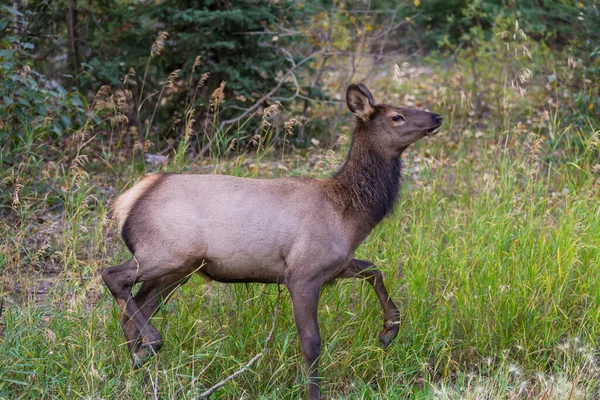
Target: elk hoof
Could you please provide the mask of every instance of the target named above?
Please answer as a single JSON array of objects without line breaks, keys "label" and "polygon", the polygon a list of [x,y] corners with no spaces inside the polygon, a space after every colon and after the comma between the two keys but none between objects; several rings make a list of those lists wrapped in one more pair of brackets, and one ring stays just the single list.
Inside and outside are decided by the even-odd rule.
[{"label": "elk hoof", "polygon": [[380,345],[382,349],[386,349],[389,345],[391,343],[391,339],[389,336],[382,334],[379,337]]},{"label": "elk hoof", "polygon": [[134,370],[140,369],[143,365],[144,364],[144,360],[141,358],[139,352],[140,354],[141,350],[137,353],[133,353],[132,356],[132,365]]},{"label": "elk hoof", "polygon": [[397,336],[399,329],[399,321],[388,321],[390,320],[384,322],[384,329],[380,332],[379,337],[380,345],[384,350],[388,347],[393,339]]},{"label": "elk hoof", "polygon": [[132,354],[132,361],[134,369],[138,369],[142,367],[147,361],[155,356],[157,351],[159,350],[162,345],[162,342],[163,341],[151,344],[144,342],[141,344],[139,350],[138,350]]}]

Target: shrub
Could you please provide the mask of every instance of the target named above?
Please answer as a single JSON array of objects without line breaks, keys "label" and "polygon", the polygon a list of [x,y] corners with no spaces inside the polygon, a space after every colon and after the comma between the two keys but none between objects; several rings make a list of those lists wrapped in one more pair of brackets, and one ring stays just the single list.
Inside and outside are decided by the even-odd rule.
[{"label": "shrub", "polygon": [[13,148],[25,139],[26,135],[31,134],[56,139],[66,131],[75,130],[87,119],[85,110],[86,100],[78,91],[68,91],[56,82],[48,79],[43,74],[36,72],[35,65],[31,52],[34,48],[33,44],[24,40],[23,36],[12,32],[8,24],[9,20],[22,20],[24,15],[12,8],[5,6],[0,6],[0,26],[3,34],[0,43],[0,79],[2,83],[0,93],[2,100],[0,104],[0,149],[3,161],[13,163],[8,157],[14,157]]}]

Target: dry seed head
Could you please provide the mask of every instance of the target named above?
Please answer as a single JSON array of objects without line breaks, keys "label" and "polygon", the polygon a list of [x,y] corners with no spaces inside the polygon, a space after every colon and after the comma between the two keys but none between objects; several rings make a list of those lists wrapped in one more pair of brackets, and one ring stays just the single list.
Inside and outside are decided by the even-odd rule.
[{"label": "dry seed head", "polygon": [[340,146],[348,141],[348,137],[345,135],[340,135],[334,144],[334,147]]},{"label": "dry seed head", "polygon": [[46,242],[44,245],[37,250],[34,257],[36,265],[40,266],[40,261],[51,247],[49,243]]},{"label": "dry seed head", "polygon": [[196,89],[197,89],[203,86],[209,77],[210,75],[210,73],[206,72],[201,75],[201,76],[196,87]]},{"label": "dry seed head", "polygon": [[458,87],[462,86],[462,79],[463,75],[461,71],[457,70],[453,75],[450,81],[452,85]]},{"label": "dry seed head", "polygon": [[526,83],[530,80],[533,75],[532,71],[527,68],[524,68],[520,73],[518,77],[519,81],[521,84]]},{"label": "dry seed head", "polygon": [[394,78],[399,84],[401,81],[401,72],[399,67],[398,64],[395,64],[394,67]]},{"label": "dry seed head", "polygon": [[108,85],[102,85],[96,94],[95,97],[97,98],[101,97],[105,97],[110,96],[111,92],[110,86]]},{"label": "dry seed head", "polygon": [[21,189],[22,191],[23,185],[21,184],[15,184],[14,187],[12,204],[13,206],[17,206],[20,204],[20,200],[19,196]]},{"label": "dry seed head", "polygon": [[195,68],[201,64],[201,56],[197,55],[195,59],[192,68],[192,73],[194,72]]},{"label": "dry seed head", "polygon": [[233,138],[228,147],[227,152],[234,150],[235,147],[237,143],[237,138]]},{"label": "dry seed head", "polygon": [[600,130],[597,131],[595,131],[591,138],[587,148],[588,151],[593,151],[595,147],[596,150],[600,150]]},{"label": "dry seed head", "polygon": [[514,129],[514,133],[517,135],[519,135],[523,133],[527,130],[527,128],[523,123],[519,121]]},{"label": "dry seed head", "polygon": [[104,100],[101,100],[99,99],[94,102],[93,109],[95,111],[112,108],[109,103]]},{"label": "dry seed head", "polygon": [[224,102],[225,100],[224,94],[224,90],[226,85],[226,81],[222,81],[219,87],[213,91],[212,95],[211,96],[209,104],[209,108],[214,112],[219,108],[220,104]]},{"label": "dry seed head", "polygon": [[299,118],[294,117],[284,122],[284,124],[285,136],[289,136],[293,135],[293,130],[295,126],[300,126],[305,119],[305,117],[297,117]]},{"label": "dry seed head", "polygon": [[521,375],[521,372],[519,367],[515,364],[511,364],[508,369],[509,373],[517,377]]},{"label": "dry seed head", "polygon": [[72,139],[75,143],[80,143],[84,141],[88,133],[85,126],[82,129],[78,130],[73,134]]},{"label": "dry seed head", "polygon": [[538,153],[541,147],[543,141],[542,138],[533,132],[530,132],[527,140],[530,150],[530,158],[533,159],[538,159]]},{"label": "dry seed head", "polygon": [[527,36],[524,31],[520,29],[519,32],[520,36],[524,39],[527,39]]},{"label": "dry seed head", "polygon": [[564,341],[566,342],[560,344],[557,346],[558,350],[562,351],[563,352],[567,352],[569,350],[570,346],[569,342],[568,341]]},{"label": "dry seed head", "polygon": [[83,166],[84,164],[88,162],[88,156],[86,155],[79,155],[73,159],[71,163],[71,167],[69,168],[79,168]]},{"label": "dry seed head", "polygon": [[521,396],[527,393],[529,388],[529,384],[527,381],[523,381],[519,384],[518,389],[519,387],[517,395]]},{"label": "dry seed head", "polygon": [[115,115],[110,117],[109,119],[112,124],[125,124],[129,122],[128,117],[124,114],[117,114]]},{"label": "dry seed head", "polygon": [[539,152],[541,148],[543,142],[542,138],[537,136],[534,132],[530,132],[527,141],[530,150],[528,158],[530,164],[529,168],[527,172],[532,179],[536,178],[538,174],[540,169],[539,156]]},{"label": "dry seed head", "polygon": [[550,114],[549,110],[544,110],[542,114],[542,118],[541,121],[542,125],[545,125],[546,122],[550,121]]},{"label": "dry seed head", "polygon": [[[15,177],[11,175],[7,176],[0,181],[0,190],[6,186],[9,182],[14,183],[15,181]],[[13,172],[14,174],[14,171],[10,171]]]},{"label": "dry seed head", "polygon": [[323,170],[326,166],[326,165],[325,161],[321,160],[320,160],[315,164],[314,169],[319,171]]},{"label": "dry seed head", "polygon": [[127,96],[125,92],[121,90],[117,90],[114,94],[113,96],[113,100],[115,104],[116,109],[121,112],[124,112],[128,110]]},{"label": "dry seed head", "polygon": [[134,69],[135,68],[130,68],[123,80],[123,85],[126,85],[130,83],[134,85],[138,84],[137,83],[134,78],[136,77],[136,73]]},{"label": "dry seed head", "polygon": [[408,70],[409,65],[406,61],[405,63],[403,63],[401,67],[397,64],[394,65],[394,69],[393,74],[394,78],[397,83],[402,83],[402,78],[406,75],[405,72],[407,68]]},{"label": "dry seed head", "polygon": [[325,157],[327,164],[328,168],[332,170],[336,170],[337,169],[339,165],[335,151],[331,150],[328,150],[325,155]]},{"label": "dry seed head", "polygon": [[152,146],[153,148],[153,144],[150,140],[146,140],[144,144],[143,149],[142,148],[143,153],[146,153]]},{"label": "dry seed head", "polygon": [[116,219],[114,218],[109,217],[107,213],[106,212],[103,214],[102,221],[102,226],[110,229],[116,226]]},{"label": "dry seed head", "polygon": [[109,85],[103,85],[97,92],[95,95],[93,103],[93,110],[108,108],[107,99],[108,101],[111,96],[111,90]]},{"label": "dry seed head", "polygon": [[486,186],[486,188],[488,191],[492,191],[496,186],[496,180],[494,175],[490,173],[486,172],[485,172],[483,176],[483,180]]},{"label": "dry seed head", "polygon": [[471,104],[464,90],[461,90],[460,93],[461,108],[470,107],[471,107]]},{"label": "dry seed head", "polygon": [[83,170],[83,165],[89,161],[87,155],[79,155],[73,159],[69,168],[69,175],[73,177],[76,188],[80,188],[86,179],[87,180],[90,176]]},{"label": "dry seed head", "polygon": [[193,126],[195,122],[194,115],[195,117],[195,110],[191,109],[188,113],[186,117],[186,124],[184,138],[184,142],[188,142],[190,137],[193,132]]},{"label": "dry seed head", "polygon": [[177,79],[179,75],[180,69],[177,69],[172,72],[169,75],[165,83],[165,87],[172,87],[174,84],[175,79]]},{"label": "dry seed head", "polygon": [[515,39],[517,34],[526,40],[527,36],[521,28],[520,28],[518,20],[515,20],[515,33],[513,36],[514,40]]},{"label": "dry seed head", "polygon": [[271,123],[269,121],[270,118],[278,112],[278,109],[280,105],[279,101],[274,103],[264,109],[261,121],[260,127],[261,131],[265,131],[269,129],[271,127]]},{"label": "dry seed head", "polygon": [[56,334],[50,329],[49,328],[45,328],[45,335],[44,335],[47,342],[54,342],[56,339]]},{"label": "dry seed head", "polygon": [[521,98],[523,98],[525,93],[526,93],[525,89],[523,88],[519,82],[519,77],[517,77],[517,80],[511,80],[511,88],[518,93]]},{"label": "dry seed head", "polygon": [[19,76],[20,74],[21,78],[26,79],[29,74],[31,73],[31,69],[28,65],[24,65],[22,69],[19,72]]},{"label": "dry seed head", "polygon": [[163,32],[160,32],[156,39],[151,48],[151,57],[154,57],[160,55],[160,52],[164,49],[165,41],[169,34],[165,31],[161,31]]},{"label": "dry seed head", "polygon": [[[89,175],[83,169],[79,168],[80,169],[73,170],[74,182],[76,187],[79,188],[83,185],[85,181],[89,179]],[[85,200],[82,204],[82,206],[87,206],[87,202]]]}]

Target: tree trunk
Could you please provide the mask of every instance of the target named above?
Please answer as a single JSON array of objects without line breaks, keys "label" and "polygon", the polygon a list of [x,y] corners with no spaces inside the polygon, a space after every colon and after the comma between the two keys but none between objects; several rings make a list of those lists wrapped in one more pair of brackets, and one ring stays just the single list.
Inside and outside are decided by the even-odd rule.
[{"label": "tree trunk", "polygon": [[78,60],[77,37],[77,15],[76,0],[67,0],[67,9],[66,18],[68,35],[67,42],[67,70],[72,74],[74,79],[76,79],[78,74]]}]

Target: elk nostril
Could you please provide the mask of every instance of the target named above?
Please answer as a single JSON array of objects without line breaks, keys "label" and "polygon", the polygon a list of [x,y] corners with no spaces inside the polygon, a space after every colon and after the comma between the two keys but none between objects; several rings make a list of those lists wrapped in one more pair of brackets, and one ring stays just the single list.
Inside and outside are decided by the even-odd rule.
[{"label": "elk nostril", "polygon": [[435,121],[441,124],[443,122],[443,118],[439,115],[437,114],[436,113],[433,117]]}]

